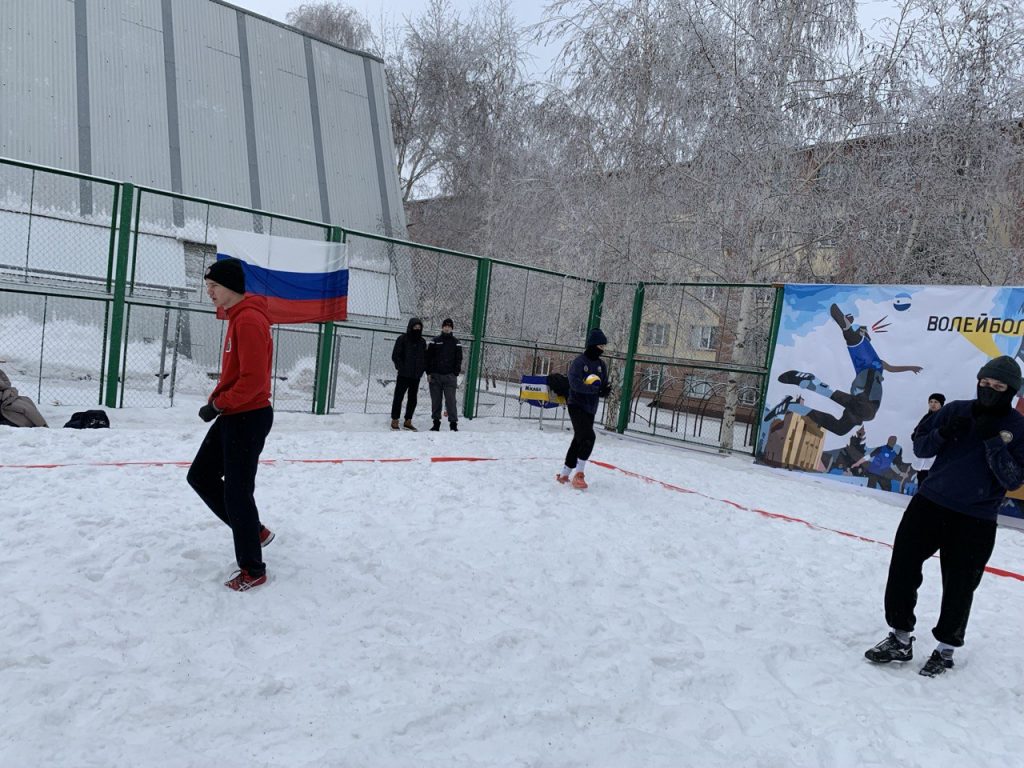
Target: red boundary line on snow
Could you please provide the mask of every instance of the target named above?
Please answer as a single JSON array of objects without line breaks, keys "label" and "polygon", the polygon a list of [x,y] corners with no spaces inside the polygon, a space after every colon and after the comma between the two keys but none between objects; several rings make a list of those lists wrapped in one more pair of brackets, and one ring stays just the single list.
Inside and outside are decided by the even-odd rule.
[{"label": "red boundary line on snow", "polygon": [[[832,533],[868,543],[878,544],[891,549],[891,544],[850,532],[818,525],[800,518],[743,505],[731,500],[714,497],[695,490],[676,485],[628,470],[606,462],[591,459],[590,463],[648,483],[656,484],[667,490],[684,494],[690,494],[728,505],[742,511],[749,511],[770,519],[800,524],[814,530]],[[494,457],[452,456],[435,456],[422,459],[413,458],[289,459],[268,459],[259,461],[262,465],[291,464],[398,463],[408,463],[423,460],[435,463],[496,461],[503,460]],[[120,462],[86,462],[62,464],[34,464],[20,465],[0,464],[0,469],[52,469],[79,466],[107,467],[144,466],[167,466],[186,467],[192,464],[188,461],[124,461]],[[1024,582],[1023,574],[986,565],[985,571],[994,575]],[[520,460],[534,460],[538,457],[528,457]]]},{"label": "red boundary line on snow", "polygon": [[[767,518],[802,524],[810,529],[828,532],[868,543],[878,544],[891,549],[892,545],[884,542],[850,532],[818,525],[802,519],[753,507],[748,507],[727,499],[722,499],[707,495],[694,490],[673,485],[660,480],[623,469],[609,463],[591,460],[590,463],[651,483],[657,484],[668,490],[689,494],[693,494],[707,499],[727,504],[740,510],[753,512]],[[1024,574],[1014,572],[986,565],[985,571],[994,575],[1013,579],[1024,582]]]}]

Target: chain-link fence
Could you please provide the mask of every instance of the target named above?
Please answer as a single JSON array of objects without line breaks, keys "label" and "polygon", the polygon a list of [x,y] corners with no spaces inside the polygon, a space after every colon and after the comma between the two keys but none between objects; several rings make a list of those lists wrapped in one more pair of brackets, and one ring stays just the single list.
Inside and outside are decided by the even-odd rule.
[{"label": "chain-link fence", "polygon": [[[225,323],[217,318],[205,294],[203,277],[225,232],[343,243],[349,267],[348,320],[336,323],[274,326],[273,401],[278,410],[388,413],[394,392],[393,345],[412,317],[421,318],[427,339],[439,332],[442,319],[451,318],[464,345],[463,416],[564,420],[565,409],[544,410],[521,401],[521,379],[564,370],[581,349],[588,329],[600,324],[609,340],[606,353],[614,395],[603,402],[597,419],[606,427],[749,451],[756,438],[774,322],[777,318],[776,289],[768,286],[599,283],[591,280],[252,209],[0,159],[0,363],[22,390],[44,404],[168,407],[205,398],[218,379]],[[426,380],[419,394],[428,403]]]}]

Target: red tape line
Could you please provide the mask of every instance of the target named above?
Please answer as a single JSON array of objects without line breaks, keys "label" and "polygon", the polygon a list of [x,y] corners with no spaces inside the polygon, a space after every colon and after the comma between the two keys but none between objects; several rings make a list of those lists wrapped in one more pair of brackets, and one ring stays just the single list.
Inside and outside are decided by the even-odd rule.
[{"label": "red tape line", "polygon": [[[672,485],[656,479],[623,469],[609,463],[592,460],[590,463],[651,483],[657,484],[667,489],[682,493],[693,494],[711,500],[727,504],[740,510],[753,512],[765,517],[772,519],[801,524],[811,529],[837,534],[846,537],[869,543],[878,544],[891,549],[891,544],[849,532],[818,525],[803,519],[761,509],[748,507],[727,499],[722,499],[704,494],[694,490]],[[985,571],[994,575],[1024,582],[1024,574],[997,568],[990,566],[986,566]]]},{"label": "red tape line", "polygon": [[[656,484],[667,490],[684,494],[690,494],[728,505],[742,511],[752,512],[767,518],[803,525],[813,530],[832,533],[864,542],[892,548],[891,544],[850,532],[819,525],[800,518],[743,505],[731,500],[714,497],[695,490],[672,484],[601,461],[591,459],[590,463],[648,483]],[[291,464],[397,463],[409,463],[417,461],[427,461],[435,463],[496,461],[503,460],[494,457],[452,456],[436,456],[421,459],[413,458],[357,458],[260,460],[262,465]],[[89,462],[62,464],[34,464],[20,465],[0,464],[0,469],[53,469],[80,466],[105,467],[146,466],[160,467],[164,466],[187,467],[192,463],[188,461],[125,461],[121,462]],[[1023,574],[986,565],[985,571],[994,575],[1024,582]],[[527,457],[517,460],[536,460],[540,457]]]}]

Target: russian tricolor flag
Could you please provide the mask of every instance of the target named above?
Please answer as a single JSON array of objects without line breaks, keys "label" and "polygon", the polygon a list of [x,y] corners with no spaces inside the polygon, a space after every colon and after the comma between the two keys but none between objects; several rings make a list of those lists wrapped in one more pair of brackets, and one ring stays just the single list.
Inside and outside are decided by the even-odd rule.
[{"label": "russian tricolor flag", "polygon": [[261,295],[267,299],[271,323],[280,324],[323,322],[347,319],[347,301],[349,276],[347,246],[343,244],[282,237],[219,228],[217,239],[217,259],[236,258],[243,262],[247,294]]}]

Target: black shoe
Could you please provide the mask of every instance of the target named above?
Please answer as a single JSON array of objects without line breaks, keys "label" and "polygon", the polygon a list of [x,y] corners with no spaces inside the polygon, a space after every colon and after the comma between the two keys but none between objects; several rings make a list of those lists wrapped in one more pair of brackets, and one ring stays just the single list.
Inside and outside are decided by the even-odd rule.
[{"label": "black shoe", "polygon": [[450,422],[450,431],[458,431],[457,423],[455,422]]},{"label": "black shoe", "polygon": [[834,321],[839,325],[841,329],[845,330],[850,327],[850,322],[837,304],[833,303],[830,307],[830,314]]},{"label": "black shoe", "polygon": [[438,420],[434,420],[432,426],[429,431],[437,432],[440,431],[440,421]]},{"label": "black shoe", "polygon": [[944,656],[939,650],[934,650],[929,658],[919,672],[920,676],[935,677],[942,674],[947,670],[953,668],[954,664],[951,652],[948,656]]},{"label": "black shoe", "polygon": [[779,375],[778,381],[782,383],[799,385],[803,382],[807,381],[811,381],[815,379],[815,375],[811,373],[792,370],[791,371],[787,371]]},{"label": "black shoe", "polygon": [[793,401],[792,397],[787,395],[782,401],[769,411],[767,415],[764,417],[764,421],[768,422],[775,418],[784,414],[788,409],[789,404]]},{"label": "black shoe", "polygon": [[889,663],[894,661],[903,662],[912,660],[913,656],[912,646],[915,638],[911,637],[909,642],[905,644],[898,640],[894,633],[890,632],[885,639],[872,648],[865,652],[865,658],[874,663]]}]

